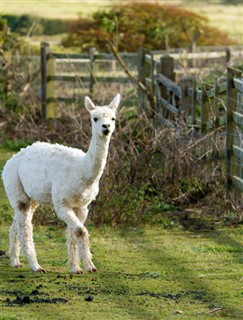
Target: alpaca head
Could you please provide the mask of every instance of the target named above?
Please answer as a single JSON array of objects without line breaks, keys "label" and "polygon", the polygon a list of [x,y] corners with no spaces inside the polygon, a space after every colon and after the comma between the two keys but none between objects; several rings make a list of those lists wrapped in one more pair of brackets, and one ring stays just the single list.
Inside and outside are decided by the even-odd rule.
[{"label": "alpaca head", "polygon": [[94,104],[89,97],[85,97],[85,106],[86,108],[89,112],[91,116],[92,128],[93,134],[97,134],[101,137],[110,137],[113,132],[115,128],[116,112],[117,109],[119,105],[121,98],[120,94],[117,94],[113,99],[111,103],[107,106],[95,106]]}]

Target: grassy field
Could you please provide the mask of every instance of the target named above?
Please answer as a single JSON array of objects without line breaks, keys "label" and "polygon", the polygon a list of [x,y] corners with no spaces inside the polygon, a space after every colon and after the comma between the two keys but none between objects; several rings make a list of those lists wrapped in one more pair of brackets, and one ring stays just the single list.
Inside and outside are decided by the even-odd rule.
[{"label": "grassy field", "polygon": [[86,16],[90,14],[100,8],[101,9],[106,8],[112,2],[108,0],[96,1],[66,1],[40,0],[20,1],[22,0],[10,1],[6,1],[2,0],[2,9],[4,13],[8,13],[17,14],[27,14],[47,18],[73,19],[77,18],[80,14]]},{"label": "grassy field", "polygon": [[[34,232],[37,254],[41,265],[47,269],[47,274],[34,273],[28,268],[27,261],[23,257],[24,269],[11,269],[8,254],[8,232],[11,221],[6,205],[7,201],[1,185],[0,192],[1,207],[0,270],[1,285],[0,300],[0,319],[5,320],[57,320],[88,319],[92,320],[169,319],[177,319],[187,320],[216,318],[221,319],[241,319],[242,274],[243,253],[242,248],[242,228],[214,228],[210,224],[203,229],[195,229],[190,225],[186,228],[179,225],[166,229],[159,225],[123,229],[105,226],[97,228],[89,224],[93,259],[98,269],[98,274],[70,275],[66,263],[65,231],[63,227],[35,225]],[[11,154],[2,149],[0,153],[1,157],[1,167]]]},{"label": "grassy field", "polygon": [[[0,298],[1,310],[1,319],[7,320],[14,319],[32,320],[39,319],[89,319],[93,320],[102,319],[173,319],[177,316],[181,319],[208,319],[212,317],[228,319],[241,319],[242,269],[241,241],[243,237],[239,228],[208,231],[189,232],[177,229],[165,230],[157,226],[126,230],[119,230],[106,227],[96,229],[91,227],[91,241],[94,260],[99,272],[98,274],[69,275],[66,265],[66,259],[64,230],[51,227],[35,227],[35,234],[36,247],[40,263],[48,270],[47,274],[32,273],[27,266],[20,270],[10,268],[8,257],[0,258],[1,268],[1,294]],[[1,226],[1,250],[7,250],[7,234],[9,229],[5,226]],[[93,301],[89,302],[84,299],[93,296]]]},{"label": "grassy field", "polygon": [[[115,2],[119,3],[123,2],[124,3],[130,1],[111,1],[107,0],[87,1],[55,1],[55,7],[52,0],[36,0],[24,1],[18,0],[14,1],[2,0],[2,12],[12,14],[28,14],[48,18],[74,19],[78,17],[78,15],[82,15],[86,16],[91,14],[99,9],[104,9]],[[243,19],[243,4],[233,5],[226,5],[220,4],[216,1],[209,3],[206,1],[169,1],[169,3],[178,5],[208,17],[211,25],[229,33],[233,37],[243,42],[243,33],[242,29]],[[160,1],[160,3],[168,3],[168,1]]]}]

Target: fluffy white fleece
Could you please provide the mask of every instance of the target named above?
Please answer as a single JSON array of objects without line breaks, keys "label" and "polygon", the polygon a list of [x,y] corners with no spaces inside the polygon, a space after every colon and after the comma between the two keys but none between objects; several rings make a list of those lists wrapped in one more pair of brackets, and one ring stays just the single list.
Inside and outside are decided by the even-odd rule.
[{"label": "fluffy white fleece", "polygon": [[84,224],[88,214],[88,206],[96,197],[99,191],[99,181],[101,177],[106,163],[110,139],[115,127],[116,110],[120,102],[120,97],[118,93],[108,106],[96,107],[88,97],[85,98],[85,105],[91,116],[92,130],[91,142],[87,154],[81,150],[60,145],[38,142],[22,150],[11,158],[5,165],[2,176],[6,192],[15,214],[10,231],[10,253],[11,265],[16,268],[23,266],[19,260],[20,246],[22,247],[28,259],[30,267],[35,271],[47,272],[38,263],[34,246],[31,223],[34,211],[39,203],[52,203],[59,218],[67,224],[67,241],[69,265],[72,273],[82,273],[80,266],[80,257],[86,270],[93,273],[97,271],[92,261],[89,246],[89,236]]}]

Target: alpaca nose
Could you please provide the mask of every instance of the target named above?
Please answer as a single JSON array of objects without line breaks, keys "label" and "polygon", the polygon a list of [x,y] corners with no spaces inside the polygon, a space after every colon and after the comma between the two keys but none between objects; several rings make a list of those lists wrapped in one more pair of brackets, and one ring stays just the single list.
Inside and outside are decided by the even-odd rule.
[{"label": "alpaca nose", "polygon": [[110,128],[110,124],[103,124],[102,126],[103,130],[102,130],[104,135],[108,135],[110,131],[109,128]]},{"label": "alpaca nose", "polygon": [[104,124],[101,126],[105,129],[109,129],[110,125],[111,124]]}]

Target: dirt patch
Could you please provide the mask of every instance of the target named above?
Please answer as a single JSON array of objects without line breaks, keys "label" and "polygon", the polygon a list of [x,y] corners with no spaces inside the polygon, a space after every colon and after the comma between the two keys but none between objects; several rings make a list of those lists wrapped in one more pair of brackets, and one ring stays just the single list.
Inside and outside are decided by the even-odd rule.
[{"label": "dirt patch", "polygon": [[15,299],[12,299],[8,298],[4,301],[9,305],[22,305],[34,303],[48,303],[53,304],[60,303],[64,303],[68,302],[68,300],[63,298],[57,297],[55,297],[49,298],[49,294],[45,293],[41,293],[38,289],[34,289],[30,294],[22,294],[19,292],[14,292],[16,291],[10,292],[6,292],[9,294],[15,295]]},{"label": "dirt patch", "polygon": [[208,300],[206,296],[206,292],[202,291],[193,291],[190,290],[186,291],[181,291],[177,293],[173,293],[163,292],[158,293],[150,291],[145,291],[135,294],[135,296],[144,296],[144,295],[152,297],[159,299],[163,298],[175,301],[175,302],[179,302],[180,301],[184,298],[188,297],[194,300],[199,300],[203,302],[208,302]]},{"label": "dirt patch", "polygon": [[26,295],[22,297],[18,296],[13,300],[12,300],[8,298],[4,301],[9,305],[23,305],[33,303],[48,303],[52,304],[61,303],[65,303],[69,301],[63,298],[50,298],[52,299],[46,298],[32,298],[28,295]]},{"label": "dirt patch", "polygon": [[4,250],[0,250],[0,257],[6,257],[6,252]]}]

